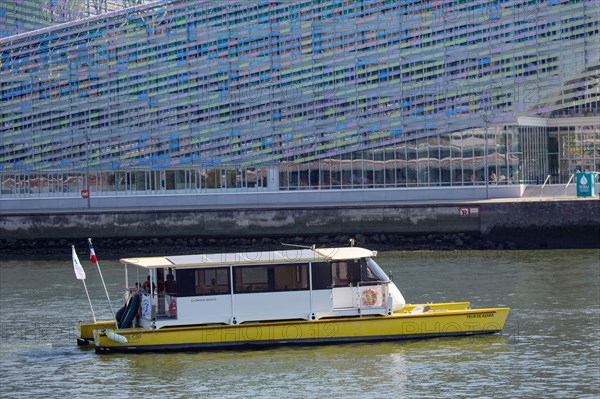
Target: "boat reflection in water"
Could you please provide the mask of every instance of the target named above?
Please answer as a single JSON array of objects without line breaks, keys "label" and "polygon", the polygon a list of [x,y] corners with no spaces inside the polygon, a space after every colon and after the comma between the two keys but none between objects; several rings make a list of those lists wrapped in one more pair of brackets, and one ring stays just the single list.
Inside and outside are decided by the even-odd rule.
[{"label": "boat reflection in water", "polygon": [[[469,302],[407,304],[399,290],[373,259],[378,254],[374,251],[353,246],[340,248],[305,248],[296,250],[135,258],[120,259],[126,267],[125,280],[130,294],[126,306],[117,313],[118,326],[113,322],[80,323],[78,343],[94,342],[97,353],[172,350],[193,350],[274,345],[343,343],[498,333],[502,330],[509,312],[508,308],[469,309]],[[136,282],[133,286],[128,280],[127,268],[132,266],[142,269],[136,275],[147,276],[144,282]]]}]

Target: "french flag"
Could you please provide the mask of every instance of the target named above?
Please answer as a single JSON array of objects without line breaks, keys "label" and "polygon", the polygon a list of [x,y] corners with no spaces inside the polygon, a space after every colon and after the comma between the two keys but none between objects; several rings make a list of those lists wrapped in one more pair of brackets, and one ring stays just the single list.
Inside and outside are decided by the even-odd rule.
[{"label": "french flag", "polygon": [[90,252],[90,261],[93,263],[97,263],[97,259],[92,243],[91,239],[92,238],[88,239]]}]

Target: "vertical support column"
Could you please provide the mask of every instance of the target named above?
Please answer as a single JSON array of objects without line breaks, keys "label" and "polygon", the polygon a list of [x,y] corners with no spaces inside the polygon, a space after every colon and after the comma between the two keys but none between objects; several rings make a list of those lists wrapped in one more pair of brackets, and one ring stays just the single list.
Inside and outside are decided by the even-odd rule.
[{"label": "vertical support column", "polygon": [[279,191],[279,164],[272,164],[267,166],[268,177],[267,180],[267,185],[268,191],[273,191],[271,192]]},{"label": "vertical support column", "polygon": [[233,266],[229,266],[230,284],[230,291],[231,311],[230,324],[237,324],[237,321],[235,315],[235,307],[234,286],[234,273]]}]

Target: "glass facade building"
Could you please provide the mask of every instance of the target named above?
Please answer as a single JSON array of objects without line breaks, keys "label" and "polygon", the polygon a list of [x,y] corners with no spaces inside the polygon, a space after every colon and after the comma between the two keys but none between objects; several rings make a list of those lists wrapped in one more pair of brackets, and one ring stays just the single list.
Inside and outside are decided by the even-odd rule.
[{"label": "glass facade building", "polygon": [[455,186],[497,183],[566,183],[575,170],[600,170],[600,6],[596,0],[517,0],[513,1],[411,0],[368,0],[225,2],[183,0],[161,1],[0,38],[0,173],[3,195],[61,195],[87,188],[96,193],[225,190],[275,190]]}]

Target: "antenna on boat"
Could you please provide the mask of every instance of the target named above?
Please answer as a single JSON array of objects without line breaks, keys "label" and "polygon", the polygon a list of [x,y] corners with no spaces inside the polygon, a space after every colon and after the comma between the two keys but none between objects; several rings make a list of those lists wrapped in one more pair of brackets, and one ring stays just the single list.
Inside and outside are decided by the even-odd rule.
[{"label": "antenna on boat", "polygon": [[315,245],[309,246],[293,244],[285,243],[281,242],[280,244],[285,246],[289,246],[294,247],[306,249],[314,249],[315,247]]}]

